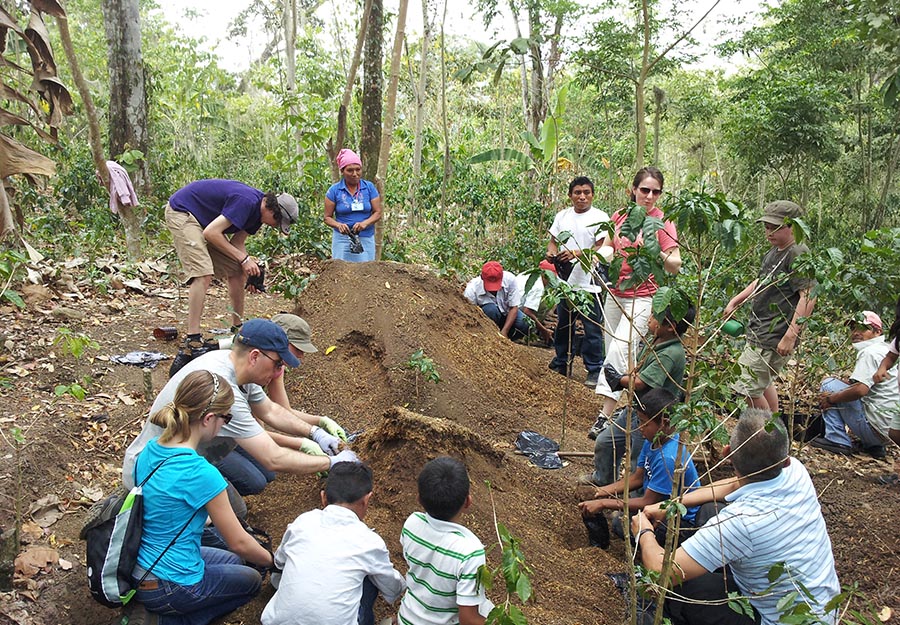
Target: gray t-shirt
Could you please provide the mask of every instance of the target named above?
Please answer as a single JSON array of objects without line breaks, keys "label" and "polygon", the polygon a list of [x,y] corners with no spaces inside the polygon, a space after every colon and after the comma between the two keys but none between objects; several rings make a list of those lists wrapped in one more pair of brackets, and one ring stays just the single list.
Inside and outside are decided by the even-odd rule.
[{"label": "gray t-shirt", "polygon": [[[235,397],[230,413],[233,417],[231,422],[221,428],[219,437],[200,447],[197,452],[212,462],[218,461],[234,448],[236,439],[250,438],[264,432],[263,428],[252,415],[251,404],[263,401],[266,397],[264,390],[258,385],[251,383],[241,386],[237,385],[235,369],[230,358],[231,350],[220,350],[207,353],[191,361],[170,379],[159,393],[150,410],[150,416],[173,400],[179,384],[190,372],[204,370],[221,375],[231,386]],[[147,419],[144,423],[141,433],[127,448],[123,465],[123,484],[129,489],[133,487],[134,462],[149,441],[160,436],[164,430]]]},{"label": "gray t-shirt", "polygon": [[760,348],[774,350],[785,334],[793,316],[802,291],[811,288],[814,284],[813,280],[794,274],[792,267],[796,258],[809,250],[804,244],[794,244],[784,250],[780,250],[773,246],[764,256],[758,278],[758,292],[753,299],[748,328],[748,343]]}]

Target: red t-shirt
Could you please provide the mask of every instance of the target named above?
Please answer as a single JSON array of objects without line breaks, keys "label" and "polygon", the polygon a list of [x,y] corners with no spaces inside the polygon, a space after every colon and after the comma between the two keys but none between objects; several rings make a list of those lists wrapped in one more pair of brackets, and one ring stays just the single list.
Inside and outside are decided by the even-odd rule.
[{"label": "red t-shirt", "polygon": [[[618,297],[634,298],[652,296],[659,288],[653,276],[638,286],[623,290],[618,287],[631,276],[632,270],[626,259],[622,265],[617,287],[610,289],[612,293]],[[638,234],[636,241],[632,241],[626,237],[619,235],[620,229],[627,217],[627,213],[623,208],[614,213],[612,220],[615,225],[615,235],[612,243],[616,254],[623,257],[627,256],[626,248],[642,245],[642,233]],[[663,227],[657,232],[657,236],[661,251],[668,251],[674,248],[678,247],[676,225],[672,222],[665,219]],[[664,220],[664,215],[660,209],[654,206],[646,215]]]}]

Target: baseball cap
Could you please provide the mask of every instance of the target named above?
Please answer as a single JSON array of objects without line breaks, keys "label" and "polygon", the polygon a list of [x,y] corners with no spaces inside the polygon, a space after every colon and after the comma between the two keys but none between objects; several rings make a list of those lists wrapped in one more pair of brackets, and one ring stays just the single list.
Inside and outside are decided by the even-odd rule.
[{"label": "baseball cap", "polygon": [[803,215],[803,209],[797,204],[793,202],[785,200],[778,200],[769,203],[764,207],[763,215],[755,221],[777,225],[783,225],[788,218],[792,219]]},{"label": "baseball cap", "polygon": [[481,275],[485,290],[492,291],[499,290],[502,284],[503,272],[502,264],[496,261],[487,261],[482,268]]},{"label": "baseball cap", "polygon": [[284,330],[274,322],[264,319],[252,319],[243,323],[234,339],[243,344],[257,349],[276,352],[288,367],[297,367],[301,362],[290,352],[288,337]]},{"label": "baseball cap", "polygon": [[883,331],[883,324],[879,315],[872,311],[865,310],[860,313],[857,313],[848,321],[848,325],[855,324],[863,324],[879,331]]},{"label": "baseball cap", "polygon": [[555,274],[556,272],[556,267],[549,261],[545,259],[539,263],[539,269],[549,271]]},{"label": "baseball cap", "polygon": [[309,324],[303,319],[297,315],[282,313],[272,317],[272,321],[281,327],[286,333],[290,344],[301,351],[307,353],[314,353],[318,351],[316,347],[311,343],[311,332]]},{"label": "baseball cap", "polygon": [[287,193],[282,193],[276,196],[277,202],[281,212],[279,225],[282,233],[286,235],[289,233],[291,225],[297,221],[299,216],[299,207],[294,197]]}]

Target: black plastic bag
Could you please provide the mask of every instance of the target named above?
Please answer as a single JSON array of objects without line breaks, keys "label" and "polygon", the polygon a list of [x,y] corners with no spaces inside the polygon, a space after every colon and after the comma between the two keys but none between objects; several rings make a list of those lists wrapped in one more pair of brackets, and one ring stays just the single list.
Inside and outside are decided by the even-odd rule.
[{"label": "black plastic bag", "polygon": [[555,441],[533,431],[523,431],[518,435],[515,443],[517,450],[528,456],[533,465],[546,469],[557,469],[562,468],[563,464],[557,453],[559,450],[559,444]]},{"label": "black plastic bag", "polygon": [[588,540],[590,545],[606,550],[610,547],[610,535],[609,526],[606,518],[603,513],[599,513],[591,516],[582,516],[583,522],[588,532]]}]

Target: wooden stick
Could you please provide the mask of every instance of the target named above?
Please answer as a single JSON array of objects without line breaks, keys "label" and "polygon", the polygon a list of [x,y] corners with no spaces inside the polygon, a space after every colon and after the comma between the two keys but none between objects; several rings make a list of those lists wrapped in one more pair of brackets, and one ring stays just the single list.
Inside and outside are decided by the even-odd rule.
[{"label": "wooden stick", "polygon": [[[594,452],[570,451],[558,451],[557,454],[561,457],[594,457]],[[515,455],[526,455],[525,452],[519,450],[515,450]]]}]

